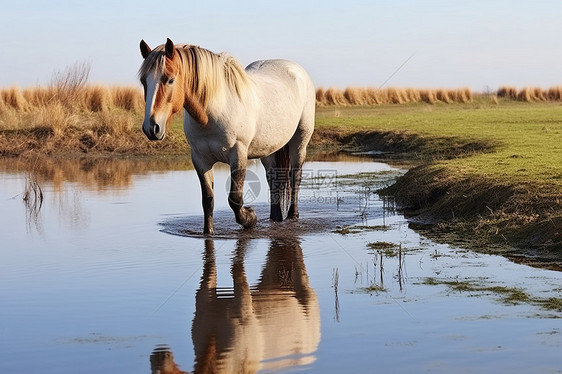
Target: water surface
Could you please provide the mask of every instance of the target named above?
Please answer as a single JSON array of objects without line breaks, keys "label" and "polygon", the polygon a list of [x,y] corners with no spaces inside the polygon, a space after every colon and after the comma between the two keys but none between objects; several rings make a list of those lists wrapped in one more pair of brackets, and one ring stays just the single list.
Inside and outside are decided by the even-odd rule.
[{"label": "water surface", "polygon": [[396,213],[391,200],[382,200],[372,192],[404,171],[365,158],[347,157],[337,160],[331,158],[307,163],[299,222],[269,223],[265,177],[260,165],[250,165],[246,196],[258,213],[258,228],[249,231],[238,228],[226,203],[227,168],[216,168],[216,237],[203,239],[199,186],[195,173],[185,161],[159,163],[146,160],[12,163],[0,164],[0,346],[0,372],[47,373],[151,372],[151,368],[176,366],[189,373],[213,366],[229,373],[232,368],[244,368],[249,372],[287,372],[302,371],[334,373],[359,372],[476,372],[549,373],[562,371],[562,310],[554,303],[562,297],[562,273],[516,264],[504,258],[434,243],[410,229],[404,218]]}]

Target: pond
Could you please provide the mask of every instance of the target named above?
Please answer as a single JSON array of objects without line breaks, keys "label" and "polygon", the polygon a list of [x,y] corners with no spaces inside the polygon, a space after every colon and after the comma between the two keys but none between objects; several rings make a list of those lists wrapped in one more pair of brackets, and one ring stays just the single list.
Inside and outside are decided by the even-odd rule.
[{"label": "pond", "polygon": [[257,162],[249,167],[245,196],[258,214],[258,227],[246,231],[237,226],[227,203],[228,170],[224,166],[215,168],[215,238],[202,237],[202,214],[197,176],[187,161],[161,160],[1,161],[0,166],[0,343],[1,373],[126,373],[233,372],[313,372],[336,373],[359,372],[430,373],[471,372],[549,373],[562,371],[562,273],[518,264],[501,257],[432,242],[410,228],[405,218],[396,212],[393,201],[378,197],[374,192],[406,171],[362,156],[319,157],[305,165],[299,222],[269,223],[265,175]]}]

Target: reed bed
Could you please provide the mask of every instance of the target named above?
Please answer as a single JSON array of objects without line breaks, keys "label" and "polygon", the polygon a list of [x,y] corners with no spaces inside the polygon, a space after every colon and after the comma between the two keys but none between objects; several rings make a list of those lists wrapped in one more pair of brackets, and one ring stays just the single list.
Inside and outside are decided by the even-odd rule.
[{"label": "reed bed", "polygon": [[38,108],[59,105],[68,109],[68,111],[75,113],[109,111],[117,109],[128,111],[141,113],[144,107],[144,101],[141,87],[124,86],[86,85],[78,89],[66,91],[62,91],[52,87],[36,87],[24,89],[15,86],[7,88],[0,89],[0,113],[11,110],[15,110],[21,112],[32,111]]},{"label": "reed bed", "polygon": [[540,87],[525,87],[518,89],[512,86],[501,86],[496,93],[498,98],[502,98],[526,102],[545,102],[550,101],[557,102],[562,101],[562,86],[553,86],[547,89],[543,89]]},{"label": "reed bed", "polygon": [[0,89],[0,156],[18,156],[27,152],[38,152],[44,154],[54,154],[62,152],[110,152],[133,153],[150,151],[153,147],[145,145],[138,127],[142,120],[142,112],[145,105],[141,87],[133,87],[90,85],[82,82],[78,85],[63,84],[23,89],[16,87]]},{"label": "reed bed", "polygon": [[141,115],[144,105],[142,90],[137,87],[109,86],[94,85],[83,85],[83,86],[62,90],[58,87],[51,86],[22,89],[15,87],[0,89],[0,130],[17,130],[35,128],[44,128],[55,134],[59,134],[70,127],[84,128],[93,127],[100,128],[100,124],[105,124],[109,133],[114,134],[120,127],[124,130],[129,127],[124,119],[128,117],[133,120],[135,115]]},{"label": "reed bed", "polygon": [[464,103],[471,102],[473,98],[473,93],[469,88],[449,89],[427,89],[405,88],[397,88],[391,87],[382,89],[368,88],[349,87],[344,89],[330,88],[326,89],[322,88],[317,89],[316,94],[316,99],[317,105],[322,106],[338,105],[345,106],[388,104],[396,104],[417,103],[424,102],[430,104],[434,104],[438,102],[449,103]]}]

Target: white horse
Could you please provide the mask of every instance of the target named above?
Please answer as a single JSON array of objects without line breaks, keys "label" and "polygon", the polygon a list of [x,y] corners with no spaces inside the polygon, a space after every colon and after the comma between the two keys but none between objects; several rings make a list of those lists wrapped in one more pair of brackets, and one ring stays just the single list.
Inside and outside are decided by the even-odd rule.
[{"label": "white horse", "polygon": [[243,188],[247,159],[260,158],[266,170],[271,197],[270,220],[283,221],[283,210],[288,206],[287,218],[298,219],[298,192],[307,145],[313,133],[315,114],[315,90],[310,78],[304,69],[295,63],[283,60],[269,60],[255,61],[244,70],[237,60],[227,54],[217,54],[193,45],[176,45],[168,38],[166,44],[152,49],[142,40],[139,44],[144,61],[138,74],[144,87],[146,106],[142,130],[150,140],[162,140],[172,115],[184,108],[184,131],[191,148],[191,157],[200,180],[204,215],[204,234],[213,235],[213,214],[214,200],[212,167],[217,161],[231,165],[231,185],[229,195],[229,204],[233,211],[237,222],[247,228],[253,227],[258,220],[252,208],[243,206]]}]

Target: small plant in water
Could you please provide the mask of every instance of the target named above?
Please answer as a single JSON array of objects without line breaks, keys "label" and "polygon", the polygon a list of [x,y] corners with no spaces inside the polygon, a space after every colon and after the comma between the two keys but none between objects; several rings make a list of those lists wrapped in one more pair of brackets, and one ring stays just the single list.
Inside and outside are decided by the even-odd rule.
[{"label": "small plant in water", "polygon": [[398,247],[399,246],[393,243],[382,241],[377,241],[375,242],[371,242],[367,244],[369,248],[376,250],[389,249],[393,249]]},{"label": "small plant in water", "polygon": [[371,293],[375,292],[376,293],[384,292],[388,291],[384,288],[384,286],[377,284],[373,283],[367,287],[362,288],[362,292],[363,291],[367,293]]},{"label": "small plant in water", "polygon": [[401,245],[397,245],[393,243],[381,241],[376,241],[378,242],[371,242],[366,245],[371,249],[376,250],[378,253],[387,257],[394,257],[398,256],[398,253],[400,249]]},{"label": "small plant in water", "polygon": [[358,225],[356,226],[338,226],[333,232],[343,235],[350,234],[355,234],[363,232],[374,231],[385,231],[390,230],[390,227],[385,225],[375,225],[371,226],[365,225]]},{"label": "small plant in water", "polygon": [[479,284],[478,282],[469,280],[455,280],[437,279],[433,277],[428,277],[423,280],[422,284],[427,285],[445,285],[455,291],[460,292],[479,293],[483,295],[488,294],[493,294],[497,296],[499,301],[511,305],[518,305],[524,303],[536,305],[546,310],[562,311],[562,298],[552,297],[548,298],[534,297],[521,288],[514,287],[487,285]]}]

